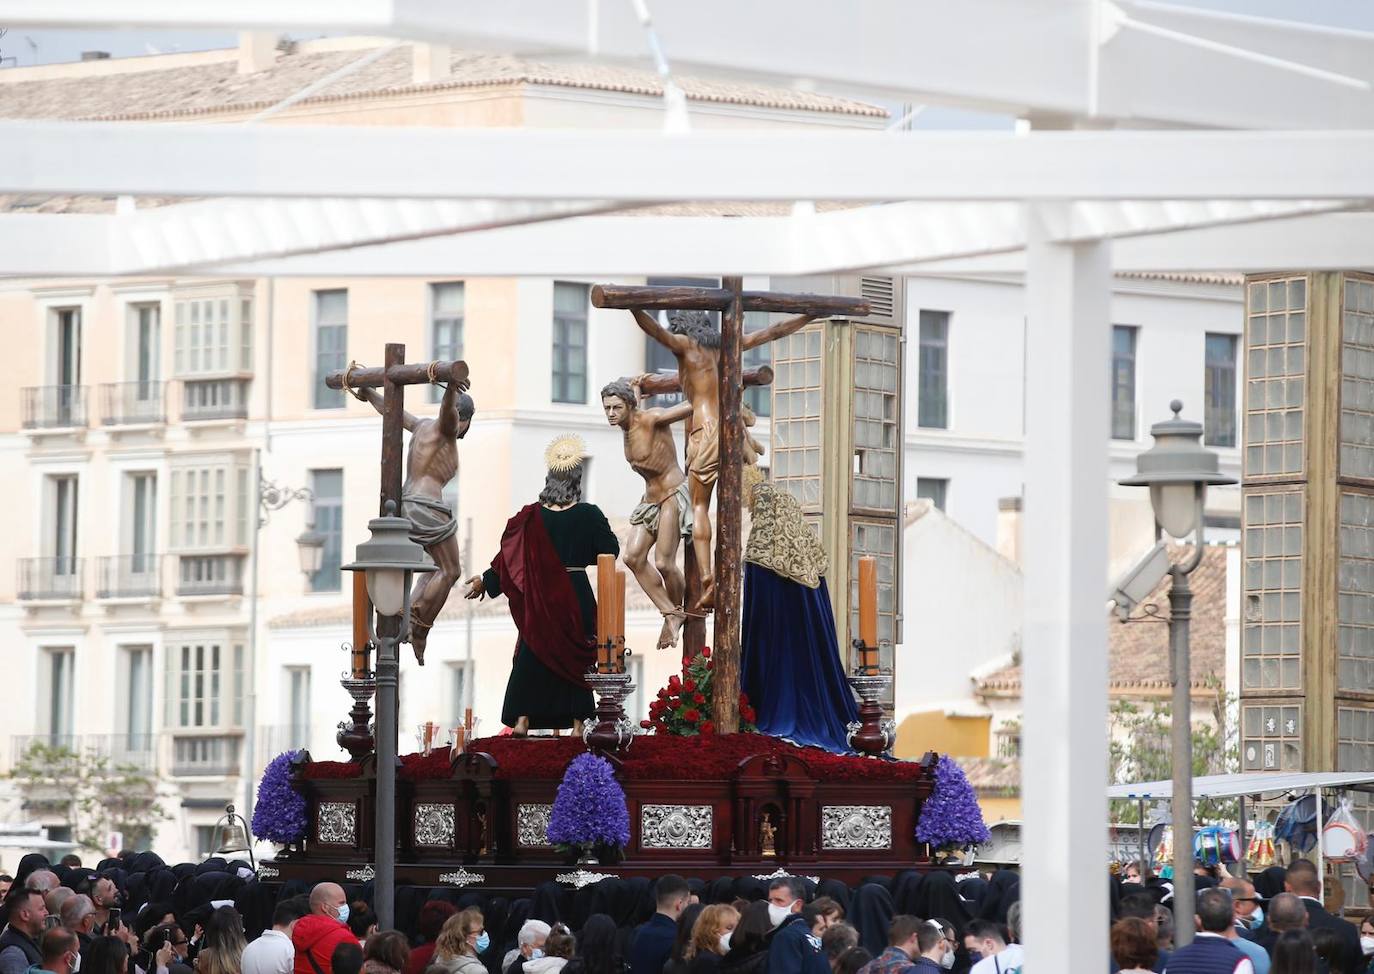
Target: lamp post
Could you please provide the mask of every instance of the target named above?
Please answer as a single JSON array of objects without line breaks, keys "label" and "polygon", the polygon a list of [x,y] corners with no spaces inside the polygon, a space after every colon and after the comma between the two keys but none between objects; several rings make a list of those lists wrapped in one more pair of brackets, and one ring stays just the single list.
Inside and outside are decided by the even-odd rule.
[{"label": "lamp post", "polygon": [[[250,821],[254,809],[256,769],[255,751],[256,697],[258,655],[257,651],[259,568],[259,553],[261,529],[265,526],[271,513],[282,509],[297,500],[310,504],[314,502],[314,493],[308,488],[291,488],[266,480],[261,471],[260,457],[255,454],[254,463],[257,477],[256,514],[251,552],[251,571],[248,688],[245,721],[244,788],[245,796],[244,807]],[[323,561],[325,537],[314,529],[313,516],[307,523],[305,531],[296,538],[301,572],[308,578],[319,571]]]},{"label": "lamp post", "polygon": [[[369,634],[377,647],[376,672],[376,771],[377,791],[375,821],[375,908],[382,930],[394,926],[395,816],[395,785],[397,761],[399,644],[407,641],[411,607],[410,596],[412,574],[436,570],[421,546],[410,540],[411,521],[396,515],[396,502],[387,500],[384,515],[369,521],[370,538],[356,547],[355,562],[341,567],[346,571],[365,571],[368,594],[377,616],[397,620],[397,626],[377,627],[373,613],[368,613]],[[378,635],[377,628],[388,629],[396,634]]]},{"label": "lamp post", "polygon": [[1205,498],[1207,486],[1237,483],[1219,472],[1218,454],[1202,446],[1203,425],[1180,418],[1182,402],[1174,399],[1169,405],[1174,418],[1153,425],[1154,446],[1137,457],[1137,473],[1118,482],[1124,486],[1148,486],[1157,529],[1178,540],[1194,535],[1194,549],[1185,563],[1171,566],[1169,634],[1172,695],[1171,709],[1172,825],[1174,840],[1173,886],[1175,946],[1184,946],[1193,940],[1195,900],[1193,837],[1190,646],[1189,635],[1192,595],[1187,576],[1200,564],[1203,552]]}]

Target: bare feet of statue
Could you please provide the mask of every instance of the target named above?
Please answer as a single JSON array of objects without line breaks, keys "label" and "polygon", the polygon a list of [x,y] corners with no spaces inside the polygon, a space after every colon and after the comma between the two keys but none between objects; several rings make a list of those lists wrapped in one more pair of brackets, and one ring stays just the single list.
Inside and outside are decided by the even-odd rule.
[{"label": "bare feet of statue", "polygon": [[519,737],[527,737],[529,732],[529,720],[527,716],[521,716],[512,729],[512,736]]},{"label": "bare feet of statue", "polygon": [[704,581],[703,585],[702,594],[693,608],[697,612],[704,613],[708,613],[714,610],[715,606],[714,595],[714,579],[709,578]]},{"label": "bare feet of statue", "polygon": [[661,650],[674,648],[677,644],[680,631],[686,620],[686,613],[680,609],[676,609],[663,613],[664,621],[657,644],[657,649]]},{"label": "bare feet of statue", "polygon": [[412,620],[410,628],[409,640],[419,666],[424,666],[424,657],[427,645],[427,640],[431,626]]},{"label": "bare feet of statue", "polygon": [[573,724],[572,735],[578,739],[582,738],[584,730],[584,721],[581,719],[575,719]]}]

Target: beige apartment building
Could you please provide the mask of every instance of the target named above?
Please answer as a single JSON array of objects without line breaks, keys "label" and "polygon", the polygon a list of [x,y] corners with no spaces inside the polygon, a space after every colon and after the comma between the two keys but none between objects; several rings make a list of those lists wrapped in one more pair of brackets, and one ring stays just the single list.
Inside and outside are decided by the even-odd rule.
[{"label": "beige apartment building", "polygon": [[[619,433],[606,427],[597,392],[607,380],[666,365],[625,314],[590,309],[587,280],[465,279],[457,268],[445,279],[0,280],[0,335],[20,379],[0,404],[0,447],[7,473],[0,548],[13,573],[0,573],[0,620],[12,697],[0,720],[9,766],[36,742],[60,744],[144,768],[159,780],[166,815],[150,840],[165,858],[203,856],[214,845],[213,822],[273,755],[307,746],[318,758],[340,757],[333,733],[351,705],[337,679],[347,665],[349,586],[339,569],[375,517],[381,422],[370,407],[322,387],[321,375],[351,362],[378,363],[386,342],[404,342],[410,360],[465,358],[478,411],[450,492],[474,571],[490,562],[506,518],[538,493],[545,442],[561,432],[578,431],[592,447],[586,495],[622,525],[643,487],[623,461]],[[656,126],[662,123],[661,87],[652,73],[402,45],[264,122],[473,126]],[[249,35],[239,49],[0,71],[0,116],[116,120],[247,119],[376,48],[380,40],[336,39],[280,46]],[[496,732],[514,638],[505,603],[464,603],[455,593],[430,638],[426,666],[402,665],[402,742],[425,720],[447,722],[471,705],[486,731]],[[682,80],[694,126],[881,126],[886,112],[860,103],[787,91]],[[632,591],[629,641],[642,703],[680,664],[676,653],[654,653],[658,619]],[[59,840],[71,832],[61,812],[11,791],[0,820],[41,822]],[[103,211],[114,199],[0,199],[11,210]],[[326,538],[322,569],[303,575],[294,539],[310,526]],[[406,397],[409,410],[431,415],[438,395],[416,388]]]}]

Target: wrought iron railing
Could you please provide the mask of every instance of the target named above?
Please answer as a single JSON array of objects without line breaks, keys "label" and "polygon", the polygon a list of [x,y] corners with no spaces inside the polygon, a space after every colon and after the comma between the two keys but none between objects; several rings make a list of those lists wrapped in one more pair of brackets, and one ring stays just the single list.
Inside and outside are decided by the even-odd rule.
[{"label": "wrought iron railing", "polygon": [[22,601],[45,600],[80,600],[84,595],[83,576],[83,559],[69,556],[18,559],[18,598]]},{"label": "wrought iron railing", "polygon": [[172,742],[172,775],[177,776],[204,776],[237,774],[240,769],[240,738],[235,735],[194,736],[174,734]]},{"label": "wrought iron railing", "polygon": [[153,597],[160,596],[162,589],[161,567],[163,556],[153,553],[100,557],[97,562],[96,598],[101,599],[120,598]]},{"label": "wrought iron railing", "polygon": [[182,380],[183,393],[181,419],[192,421],[247,418],[249,379],[221,378],[200,380],[190,379]]},{"label": "wrought iron railing", "polygon": [[86,412],[86,387],[79,385],[57,385],[53,386],[31,387],[22,389],[23,415],[22,421],[25,429],[53,429],[83,427],[87,425]]},{"label": "wrought iron railing", "polygon": [[101,411],[103,425],[111,426],[165,423],[164,382],[147,380],[104,384],[100,387],[102,404]]},{"label": "wrought iron railing", "polygon": [[224,554],[209,555],[179,555],[177,594],[183,596],[224,595],[241,595],[243,591],[242,577],[244,556],[240,555]]}]

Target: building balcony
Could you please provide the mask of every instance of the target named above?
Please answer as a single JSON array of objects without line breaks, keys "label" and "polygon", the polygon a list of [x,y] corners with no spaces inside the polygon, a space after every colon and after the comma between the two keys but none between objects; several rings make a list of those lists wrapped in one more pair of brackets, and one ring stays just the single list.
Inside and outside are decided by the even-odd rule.
[{"label": "building balcony", "polygon": [[255,749],[257,765],[262,767],[283,752],[310,748],[310,725],[260,725],[257,729],[257,743]]},{"label": "building balcony", "polygon": [[164,385],[160,380],[101,384],[102,424],[108,426],[160,425],[165,423],[165,408]]},{"label": "building balcony", "polygon": [[246,378],[219,378],[197,379],[188,378],[182,380],[183,391],[181,413],[181,419],[186,422],[246,419],[248,414],[248,391],[250,380]]},{"label": "building balcony", "polygon": [[241,737],[235,734],[194,735],[178,733],[172,735],[172,775],[177,777],[196,776],[221,776],[236,775],[240,770]]},{"label": "building balcony", "polygon": [[67,734],[12,735],[11,769],[27,760],[37,766],[41,766],[50,763],[54,758],[77,753],[83,744],[80,736]]},{"label": "building balcony", "polygon": [[87,424],[86,401],[86,387],[78,385],[57,385],[55,386],[29,387],[22,390],[23,415],[22,420],[24,430],[55,430],[73,428],[84,428]]},{"label": "building balcony", "polygon": [[17,595],[20,601],[80,601],[83,597],[83,559],[66,556],[19,559]]},{"label": "building balcony", "polygon": [[162,591],[162,580],[161,575],[162,555],[148,553],[100,557],[97,562],[96,599],[143,598],[155,598],[160,596]]},{"label": "building balcony", "polygon": [[182,597],[207,596],[237,596],[243,594],[243,569],[245,556],[241,554],[183,554],[178,557],[177,595]]},{"label": "building balcony", "polygon": [[158,736],[152,733],[130,734],[87,735],[82,740],[82,748],[107,759],[110,768],[133,768],[141,771],[152,772],[156,770],[158,762]]}]

